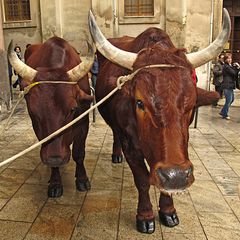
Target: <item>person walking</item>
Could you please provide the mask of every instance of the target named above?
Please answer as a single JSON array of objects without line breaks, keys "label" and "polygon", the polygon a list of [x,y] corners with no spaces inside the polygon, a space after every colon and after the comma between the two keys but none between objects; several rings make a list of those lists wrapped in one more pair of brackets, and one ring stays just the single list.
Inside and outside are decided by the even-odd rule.
[{"label": "person walking", "polygon": [[[20,84],[20,80],[21,78],[15,70],[14,69],[14,74],[17,75],[17,79],[13,85],[12,84],[13,88],[16,88],[18,84],[19,86]],[[21,51],[21,50],[20,46],[16,46],[14,49],[14,50],[16,53],[19,59],[22,60]]]},{"label": "person walking", "polygon": [[[222,84],[223,80],[223,76],[222,72],[224,63],[224,54],[220,54],[218,57],[218,60],[216,64],[214,65],[213,70],[213,84],[215,87],[215,91],[219,93],[220,97],[222,98],[223,93]],[[218,101],[217,101],[212,104],[213,107],[217,107],[218,105]]]},{"label": "person walking", "polygon": [[92,87],[95,89],[97,78],[98,70],[99,68],[98,63],[97,54],[95,54],[94,61],[92,67],[90,71],[91,73],[91,77]]},{"label": "person walking", "polygon": [[239,63],[237,67],[233,67],[232,64],[232,55],[229,53],[227,53],[224,57],[224,63],[222,71],[223,76],[222,87],[225,97],[225,103],[219,114],[221,115],[223,119],[230,120],[230,118],[228,115],[229,109],[234,100],[234,90],[236,87],[236,82],[239,69]]}]

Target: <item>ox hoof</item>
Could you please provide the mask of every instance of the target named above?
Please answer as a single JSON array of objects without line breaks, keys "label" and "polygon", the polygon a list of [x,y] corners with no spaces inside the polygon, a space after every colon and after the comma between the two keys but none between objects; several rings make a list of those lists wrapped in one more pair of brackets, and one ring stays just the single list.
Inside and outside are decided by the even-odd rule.
[{"label": "ox hoof", "polygon": [[122,163],[123,160],[123,156],[121,155],[116,155],[112,154],[112,163]]},{"label": "ox hoof", "polygon": [[137,230],[142,233],[152,234],[155,230],[155,223],[154,219],[146,220],[142,220],[136,219],[136,222]]},{"label": "ox hoof", "polygon": [[176,213],[174,213],[170,215],[165,214],[159,211],[159,216],[160,222],[164,225],[168,227],[174,227],[178,225],[179,223],[179,219]]},{"label": "ox hoof", "polygon": [[91,185],[89,179],[88,179],[85,181],[81,181],[76,179],[75,183],[76,185],[77,190],[80,191],[87,191],[91,189]]},{"label": "ox hoof", "polygon": [[63,187],[60,185],[49,185],[48,188],[48,197],[52,198],[56,198],[62,196],[63,194]]}]

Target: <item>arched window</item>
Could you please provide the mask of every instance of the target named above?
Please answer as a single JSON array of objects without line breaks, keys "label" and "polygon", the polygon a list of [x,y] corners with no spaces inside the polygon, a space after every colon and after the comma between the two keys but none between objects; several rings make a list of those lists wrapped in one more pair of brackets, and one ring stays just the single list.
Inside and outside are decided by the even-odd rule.
[{"label": "arched window", "polygon": [[154,14],[154,0],[125,0],[124,3],[124,15],[127,16],[153,16]]},{"label": "arched window", "polygon": [[29,0],[4,0],[4,12],[5,12],[4,16],[4,20],[7,22],[22,21],[31,20],[30,8],[30,4]]}]

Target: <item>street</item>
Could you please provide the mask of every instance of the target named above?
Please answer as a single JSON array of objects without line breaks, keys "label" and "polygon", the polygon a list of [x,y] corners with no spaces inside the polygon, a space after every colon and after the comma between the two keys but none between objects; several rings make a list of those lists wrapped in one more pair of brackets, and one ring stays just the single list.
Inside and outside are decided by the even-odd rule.
[{"label": "street", "polygon": [[[61,169],[64,192],[62,197],[55,199],[47,198],[47,187],[50,174],[50,169],[41,163],[38,148],[17,159],[13,162],[0,168],[0,240],[28,240],[32,239],[37,240],[63,240],[67,239],[76,240],[151,240],[155,239],[174,240],[240,240],[240,203],[237,190],[240,178],[240,106],[238,98],[230,109],[231,120],[222,119],[219,115],[220,108],[203,107],[199,109],[197,128],[193,127],[194,121],[190,127],[190,133],[189,154],[194,166],[195,181],[186,194],[174,196],[174,203],[181,223],[173,228],[166,228],[158,222],[158,205],[159,191],[151,186],[151,198],[156,219],[156,231],[150,235],[141,234],[137,232],[135,224],[137,201],[138,197],[131,172],[125,160],[120,164],[111,164],[112,132],[98,113],[94,124],[92,120],[92,114],[90,114],[90,129],[87,141],[85,164],[92,188],[89,192],[78,192],[75,188],[75,163],[71,160],[66,166]],[[0,162],[23,150],[37,142],[26,108],[24,99],[12,117],[9,128],[0,138]],[[6,117],[0,123],[0,131],[6,122]]]}]

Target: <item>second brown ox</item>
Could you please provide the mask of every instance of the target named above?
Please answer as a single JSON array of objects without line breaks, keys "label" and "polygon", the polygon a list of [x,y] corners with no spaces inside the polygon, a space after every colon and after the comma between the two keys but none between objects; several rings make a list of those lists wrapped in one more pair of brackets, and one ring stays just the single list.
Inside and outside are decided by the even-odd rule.
[{"label": "second brown ox", "polygon": [[[181,192],[194,182],[193,166],[188,157],[189,126],[192,121],[195,108],[202,105],[210,104],[219,97],[217,93],[206,91],[195,87],[192,76],[193,67],[197,67],[217,56],[222,49],[229,36],[230,28],[230,21],[228,13],[224,10],[224,20],[223,29],[213,44],[199,52],[186,55],[183,49],[176,49],[167,34],[158,28],[150,28],[135,38],[128,37],[106,40],[98,27],[92,14],[89,15],[89,23],[92,36],[99,51],[99,60],[100,68],[96,88],[97,101],[102,98],[115,87],[118,77],[127,74],[136,73],[119,91],[99,108],[100,113],[113,130],[114,138],[112,161],[118,162],[121,158],[121,148],[132,171],[139,196],[136,220],[137,230],[144,233],[153,233],[155,228],[154,217],[149,195],[149,189],[151,184],[158,187],[161,192],[159,203],[159,217],[161,222],[168,227],[173,227],[180,223],[173,202],[172,193]],[[150,168],[149,172],[143,159],[145,159]]]},{"label": "second brown ox", "polygon": [[[90,95],[90,89],[87,74],[93,62],[93,50],[91,54],[92,58],[86,61],[82,62],[77,52],[68,42],[61,38],[57,37],[52,37],[42,44],[38,44],[29,46],[25,53],[26,64],[20,61],[12,49],[12,44],[9,45],[8,54],[10,62],[14,69],[22,77],[21,86],[22,90],[29,89],[25,96],[28,110],[36,136],[41,140],[71,121],[89,108],[92,98]],[[59,167],[65,164],[70,160],[71,152],[70,146],[73,142],[72,156],[76,164],[76,186],[79,191],[85,191],[90,189],[90,184],[83,163],[85,155],[85,141],[87,136],[89,124],[88,115],[79,122],[56,137],[45,143],[41,147],[40,153],[42,162],[51,168],[51,176],[49,181],[48,192],[48,197],[60,197],[63,193],[63,187],[60,174]]]}]

